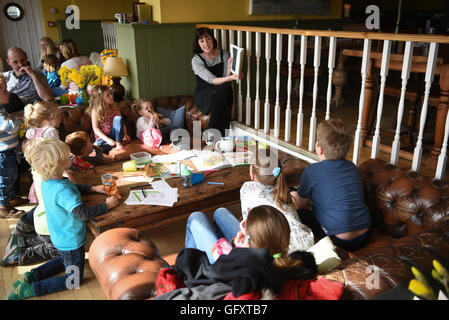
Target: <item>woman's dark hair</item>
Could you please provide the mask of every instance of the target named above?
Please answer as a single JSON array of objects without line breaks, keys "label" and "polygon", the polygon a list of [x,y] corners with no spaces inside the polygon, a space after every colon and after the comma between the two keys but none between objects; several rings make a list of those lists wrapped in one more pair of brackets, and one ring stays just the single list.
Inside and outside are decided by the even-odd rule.
[{"label": "woman's dark hair", "polygon": [[213,46],[214,50],[218,46],[217,41],[214,36],[212,31],[208,28],[204,28],[199,28],[196,30],[194,39],[193,44],[193,53],[199,54],[197,53],[202,53],[202,49],[200,47],[198,43],[198,40],[207,34],[209,34],[211,37],[213,41]]}]

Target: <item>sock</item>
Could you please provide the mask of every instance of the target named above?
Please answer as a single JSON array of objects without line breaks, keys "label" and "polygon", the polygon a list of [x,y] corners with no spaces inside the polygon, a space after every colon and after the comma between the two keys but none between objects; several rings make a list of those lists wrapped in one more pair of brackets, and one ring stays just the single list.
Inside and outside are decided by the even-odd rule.
[{"label": "sock", "polygon": [[16,288],[22,283],[31,283],[36,281],[34,274],[31,272],[25,272],[17,281],[13,283],[13,287]]},{"label": "sock", "polygon": [[7,299],[10,300],[20,300],[36,296],[33,286],[31,283],[23,282],[15,289],[15,291],[8,295]]}]

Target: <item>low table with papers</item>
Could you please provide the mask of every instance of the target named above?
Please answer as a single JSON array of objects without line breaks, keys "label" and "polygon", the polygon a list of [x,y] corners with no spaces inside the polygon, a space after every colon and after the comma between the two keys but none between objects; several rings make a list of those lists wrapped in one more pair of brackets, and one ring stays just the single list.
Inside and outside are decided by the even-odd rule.
[{"label": "low table with papers", "polygon": [[[117,162],[96,167],[95,172],[91,170],[73,173],[77,183],[96,185],[101,184],[101,175],[108,172],[114,175],[122,201],[120,205],[106,213],[90,221],[87,226],[94,236],[98,235],[108,229],[119,227],[128,227],[143,230],[153,228],[186,218],[191,213],[198,210],[205,211],[232,205],[240,201],[240,188],[242,184],[250,179],[248,166],[238,166],[219,170],[206,175],[204,181],[189,188],[184,188],[181,183],[181,178],[177,177],[170,178],[165,180],[166,184],[160,178],[152,179],[146,178],[143,169],[136,172],[123,172],[122,167],[123,162]],[[141,201],[146,202],[143,198],[142,189],[147,193],[152,190],[160,191],[163,187],[177,188],[177,200],[172,206],[166,205],[137,204],[139,203],[127,204],[125,202],[133,191]],[[89,205],[104,202],[107,197],[103,194],[92,194],[83,196],[84,204]],[[167,198],[174,197],[174,190],[170,190]],[[157,186],[151,187],[147,184],[155,182]],[[208,182],[221,182],[224,184],[208,184]]]}]

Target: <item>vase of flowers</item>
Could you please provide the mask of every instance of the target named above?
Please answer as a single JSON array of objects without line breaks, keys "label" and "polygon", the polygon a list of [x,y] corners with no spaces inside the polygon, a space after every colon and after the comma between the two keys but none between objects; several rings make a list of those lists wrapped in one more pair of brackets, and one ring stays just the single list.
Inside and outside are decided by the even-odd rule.
[{"label": "vase of flowers", "polygon": [[102,67],[95,65],[84,65],[79,68],[79,70],[74,68],[67,69],[66,65],[58,71],[61,81],[61,85],[68,86],[72,81],[78,88],[78,95],[77,104],[82,105],[88,105],[90,97],[87,88],[89,86],[93,86],[101,84],[101,80],[103,71]]}]

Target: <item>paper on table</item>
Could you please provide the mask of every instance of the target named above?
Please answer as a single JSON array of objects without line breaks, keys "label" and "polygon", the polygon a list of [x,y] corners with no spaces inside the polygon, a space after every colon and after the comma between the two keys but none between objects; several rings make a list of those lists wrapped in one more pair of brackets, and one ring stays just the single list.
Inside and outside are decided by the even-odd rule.
[{"label": "paper on table", "polygon": [[170,163],[179,161],[187,159],[195,156],[195,154],[190,151],[185,150],[181,150],[181,151],[175,153],[162,155],[158,155],[151,158],[155,162],[166,163]]},{"label": "paper on table", "polygon": [[[178,189],[170,187],[170,185],[163,179],[151,183],[153,189],[139,189],[131,190],[128,199],[126,199],[125,204],[130,205],[150,205],[171,206],[178,201]],[[145,195],[144,197],[143,192]]]},{"label": "paper on table", "polygon": [[141,176],[127,176],[129,177],[124,177],[120,179],[127,182],[152,182],[153,180],[153,178]]}]

